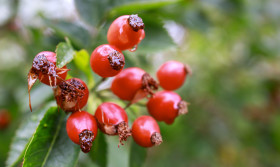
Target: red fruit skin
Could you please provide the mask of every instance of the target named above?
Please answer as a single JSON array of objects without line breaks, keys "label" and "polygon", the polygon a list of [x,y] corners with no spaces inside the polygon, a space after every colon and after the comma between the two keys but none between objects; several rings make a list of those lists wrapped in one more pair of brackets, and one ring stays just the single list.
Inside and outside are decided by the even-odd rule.
[{"label": "red fruit skin", "polygon": [[162,88],[166,90],[174,90],[180,88],[183,84],[185,80],[187,73],[187,72],[183,63],[175,61],[169,61],[160,66],[160,67],[157,72],[157,77],[159,81],[159,83]]},{"label": "red fruit skin", "polygon": [[[110,125],[108,126],[116,125],[122,122],[124,122],[128,123],[128,117],[124,109],[122,108],[118,105],[114,103],[109,102],[105,102],[98,106],[95,113],[95,118],[96,118],[98,123],[104,125]],[[100,129],[105,133],[102,128]]]},{"label": "red fruit skin", "polygon": [[112,77],[116,75],[121,72],[123,67],[119,70],[115,70],[112,68],[108,59],[108,55],[112,52],[114,51],[118,51],[120,54],[123,60],[124,60],[124,57],[122,53],[119,49],[114,46],[106,44],[98,46],[93,52],[92,52],[90,60],[90,64],[93,71],[100,76],[104,78],[108,77]]},{"label": "red fruit skin", "polygon": [[74,143],[79,144],[79,135],[82,131],[86,129],[92,131],[94,135],[94,139],[96,138],[98,131],[97,123],[93,115],[92,115],[85,111],[78,111],[76,112],[71,114],[69,118],[67,119],[66,128],[67,133],[69,137]]},{"label": "red fruit skin", "polygon": [[[49,61],[55,65],[56,65],[56,53],[48,51],[43,51],[39,53],[36,56],[43,54],[44,54],[48,61]],[[51,85],[50,84],[49,76],[45,74],[43,74],[40,72],[38,77],[41,82],[47,85]],[[65,79],[67,75],[67,71],[63,72],[65,73],[58,74],[59,72],[57,69],[56,72],[57,74],[60,78]],[[55,77],[51,77],[52,85],[53,86],[55,86],[55,81]],[[56,79],[57,79],[56,84],[57,86],[62,80],[58,78],[57,78]],[[65,66],[61,68],[66,70],[68,68]]]},{"label": "red fruit skin", "polygon": [[154,132],[160,133],[160,129],[156,121],[153,117],[149,116],[139,116],[134,122],[132,126],[132,134],[134,141],[138,144],[143,147],[152,147],[153,145],[153,143],[151,141],[151,137]]},{"label": "red fruit skin", "polygon": [[83,108],[87,103],[89,95],[89,91],[87,86],[81,79],[77,78],[72,78],[65,81],[68,82],[72,79],[74,79],[80,82],[85,88],[85,90],[82,90],[84,95],[82,98],[77,98],[79,99],[75,102],[71,102],[63,101],[61,97],[60,98],[61,90],[59,88],[59,86],[55,94],[57,103],[59,107],[65,111],[70,112],[74,112],[79,110]]},{"label": "red fruit skin", "polygon": [[131,28],[127,20],[129,17],[129,15],[123,15],[114,20],[112,24],[110,26],[107,33],[107,39],[109,43],[110,44],[115,46],[121,50],[125,50],[133,48],[135,46],[140,43],[143,38],[144,40],[145,34],[145,33],[143,29],[141,29],[136,32]]},{"label": "red fruit skin", "polygon": [[181,100],[181,98],[177,93],[170,91],[161,91],[156,93],[148,100],[147,107],[149,114],[154,117],[157,121],[163,121],[168,124],[172,124],[177,116],[178,116],[178,105]]},{"label": "red fruit skin", "polygon": [[0,129],[4,129],[7,128],[11,121],[11,117],[9,112],[6,110],[0,110]]},{"label": "red fruit skin", "polygon": [[145,71],[139,68],[135,67],[132,67],[124,69],[121,73],[120,73],[116,76],[112,82],[111,89],[112,92],[121,99],[131,101],[134,97],[138,90],[140,90],[142,86],[142,77],[144,73],[145,75]]}]

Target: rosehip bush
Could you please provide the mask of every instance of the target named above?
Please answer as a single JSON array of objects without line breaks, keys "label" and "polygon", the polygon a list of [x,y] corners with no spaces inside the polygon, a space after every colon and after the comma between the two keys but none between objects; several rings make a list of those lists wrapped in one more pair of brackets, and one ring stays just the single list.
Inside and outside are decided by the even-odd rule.
[{"label": "rosehip bush", "polygon": [[280,23],[279,18],[280,0],[255,1],[230,0],[195,1],[179,0],[55,0],[51,1],[41,0],[5,0],[0,2],[1,9],[0,28],[0,167],[38,166],[53,167],[86,167],[97,166],[101,167],[180,166],[279,166],[280,142],[279,128],[280,124],[280,62],[279,55]]},{"label": "rosehip bush", "polygon": [[[139,66],[133,59],[137,59],[150,53],[157,53],[169,48],[164,45],[161,50],[156,48],[163,46],[165,41],[173,43],[159,18],[152,18],[147,14],[141,12],[138,14],[129,12],[125,14],[101,15],[106,20],[100,20],[100,23],[90,22],[88,29],[97,32],[82,31],[86,34],[83,39],[75,40],[77,34],[65,35],[65,42],[62,41],[48,51],[41,51],[35,55],[30,65],[30,69],[27,75],[27,81],[28,86],[26,90],[29,96],[29,106],[32,111],[31,104],[35,104],[32,112],[26,119],[16,134],[11,149],[11,154],[18,152],[16,158],[10,156],[7,161],[8,166],[18,165],[27,166],[75,166],[81,151],[89,156],[91,160],[101,166],[107,166],[107,153],[109,145],[120,150],[124,147],[131,147],[131,157],[146,154],[148,147],[155,147],[165,143],[168,138],[161,134],[161,127],[157,121],[163,121],[171,125],[177,116],[187,113],[187,103],[177,93],[168,91],[180,88],[184,83],[186,77],[190,72],[190,67],[184,62],[170,61],[159,67],[158,71]],[[49,104],[38,105],[33,94],[35,91],[42,96],[48,95]],[[76,1],[77,8],[83,20],[87,17],[81,7],[86,8],[87,2]],[[3,115],[1,121],[1,129],[7,126],[11,118]],[[37,88],[42,84],[35,84],[37,80],[50,87],[44,92]],[[153,62],[154,58],[149,58],[148,66],[152,67],[152,63],[164,63],[164,61]],[[93,39],[88,45],[83,42],[91,35]],[[13,146],[19,144],[20,140],[22,145],[21,150],[16,150]],[[28,127],[30,131],[24,135],[20,133]],[[114,139],[118,138],[117,142],[110,141]],[[158,42],[157,38],[165,38]],[[150,30],[156,31],[155,36]],[[155,49],[149,51],[149,47]],[[131,166],[134,161],[130,160]],[[144,157],[140,157],[144,162]],[[102,33],[101,29],[106,30]],[[107,40],[103,40],[105,36]]]}]

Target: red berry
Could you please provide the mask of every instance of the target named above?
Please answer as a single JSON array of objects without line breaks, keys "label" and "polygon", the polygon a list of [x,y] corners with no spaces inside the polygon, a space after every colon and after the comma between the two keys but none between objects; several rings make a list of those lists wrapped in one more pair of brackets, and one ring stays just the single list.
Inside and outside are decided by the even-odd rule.
[{"label": "red berry", "polygon": [[67,112],[73,112],[77,111],[81,109],[87,104],[89,93],[87,86],[83,81],[77,78],[74,78],[61,82],[55,90],[55,95],[58,106],[60,106],[60,108]]},{"label": "red berry", "polygon": [[42,83],[43,83],[47,85],[54,86],[58,84],[66,78],[68,69],[67,69],[65,65],[63,68],[57,68],[56,65],[56,54],[53,52],[48,51],[45,51],[38,53],[35,57],[33,61],[32,67],[29,72],[28,77],[28,84],[29,102],[30,110],[32,111],[31,105],[30,92],[31,89],[35,83],[38,78]]},{"label": "red berry", "polygon": [[118,105],[114,103],[109,102],[105,102],[100,105],[99,106],[96,110],[95,115],[99,128],[106,134],[111,135],[119,135],[119,139],[121,144],[122,144],[123,146],[122,141],[126,141],[129,136],[131,135],[130,130],[128,126],[128,118],[126,113],[125,110]]},{"label": "red berry", "polygon": [[134,48],[134,47],[138,45],[145,36],[144,28],[144,24],[141,18],[136,15],[123,15],[114,20],[112,24],[110,26],[108,30],[107,37],[108,43],[115,46],[121,50],[125,50]]},{"label": "red berry", "polygon": [[134,141],[138,144],[143,147],[151,147],[155,145],[160,145],[162,142],[162,137],[160,133],[160,129],[155,119],[150,116],[140,116],[142,117],[138,117],[134,122],[132,126],[132,134]]},{"label": "red berry", "polygon": [[33,61],[32,70],[33,68],[36,72],[37,70],[38,78],[42,83],[43,83],[47,85],[56,86],[60,82],[66,78],[67,74],[67,69],[65,65],[62,69],[56,67],[56,53],[48,51],[44,51],[39,53],[35,56],[35,57]]},{"label": "red berry", "polygon": [[92,115],[85,111],[77,111],[79,112],[72,113],[68,119],[66,125],[66,130],[69,137],[73,142],[79,145],[82,150],[82,151],[86,153],[90,151],[92,146],[92,142],[93,142],[97,135],[98,130],[96,121],[94,117]]},{"label": "red berry", "polygon": [[184,65],[183,63],[175,61],[169,61],[160,66],[160,67],[157,72],[157,77],[159,81],[160,86],[164,89],[167,90],[173,90],[177,89],[182,86],[188,73],[191,73],[191,71],[189,67]]},{"label": "red berry", "polygon": [[143,70],[139,68],[135,67],[130,67],[132,68],[127,68],[123,70],[120,74],[117,75],[112,82],[111,89],[113,93],[121,99],[130,101],[133,100],[137,93],[144,93],[144,94],[148,93],[152,94],[152,90],[156,90],[157,88],[157,84],[155,80],[147,73]]},{"label": "red berry", "polygon": [[177,93],[169,91],[162,91],[155,93],[149,100],[147,104],[148,111],[152,117],[153,116],[156,120],[161,121],[163,121],[168,124],[172,124],[177,116],[183,114],[187,113],[187,103],[181,99],[181,98]]},{"label": "red berry", "polygon": [[10,113],[6,110],[0,110],[0,129],[4,129],[8,127],[7,126],[10,124],[11,118]]},{"label": "red berry", "polygon": [[92,52],[90,62],[92,70],[100,76],[104,78],[109,77],[111,77],[117,75],[123,69],[125,62],[124,56],[123,55],[121,51],[120,51],[114,46],[106,44],[102,45],[101,45],[98,47]]}]

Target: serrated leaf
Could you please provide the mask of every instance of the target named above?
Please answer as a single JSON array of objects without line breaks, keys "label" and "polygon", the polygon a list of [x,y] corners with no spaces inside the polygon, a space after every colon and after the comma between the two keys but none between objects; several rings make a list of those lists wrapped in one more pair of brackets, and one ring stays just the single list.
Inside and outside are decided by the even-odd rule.
[{"label": "serrated leaf", "polygon": [[6,166],[17,166],[20,161],[22,161],[23,156],[27,145],[32,135],[36,129],[40,121],[44,116],[46,112],[51,106],[55,106],[55,103],[53,103],[45,106],[45,107],[38,111],[34,111],[34,112],[28,114],[26,118],[23,120],[14,137],[11,145],[9,154],[8,158],[6,162]]},{"label": "serrated leaf", "polygon": [[57,64],[56,64],[58,68],[61,68],[65,66],[65,65],[73,60],[75,53],[75,52],[73,48],[69,42],[60,42],[57,46],[56,50],[57,60]]},{"label": "serrated leaf", "polygon": [[48,158],[50,155],[55,143],[62,125],[63,116],[65,115],[62,111],[58,112],[56,107],[52,107],[50,108],[49,108],[44,117],[40,122],[40,123],[32,137],[26,149],[24,157],[23,166],[23,167],[44,166],[47,162]]},{"label": "serrated leaf", "polygon": [[61,128],[57,138],[50,153],[45,165],[47,167],[53,167],[57,166],[61,167],[65,166],[66,167],[74,167],[76,164],[77,163],[80,151],[80,149],[79,145],[73,143],[69,138],[66,131],[66,123],[67,119],[65,118],[62,124],[62,128]]},{"label": "serrated leaf", "polygon": [[137,144],[134,142],[132,142],[131,147],[130,155],[129,164],[130,167],[139,167],[143,166],[144,163],[147,155],[147,148],[142,147]]},{"label": "serrated leaf", "polygon": [[155,18],[151,17],[143,16],[145,17],[142,17],[145,24],[145,37],[141,42],[138,47],[137,52],[140,53],[150,53],[154,52],[163,51],[172,47],[177,46],[169,35],[167,31],[163,26],[163,23],[159,20]]},{"label": "serrated leaf", "polygon": [[101,167],[106,167],[107,165],[107,144],[106,139],[104,135],[100,130],[94,142],[93,143],[92,149],[89,153],[91,159],[97,164]]}]

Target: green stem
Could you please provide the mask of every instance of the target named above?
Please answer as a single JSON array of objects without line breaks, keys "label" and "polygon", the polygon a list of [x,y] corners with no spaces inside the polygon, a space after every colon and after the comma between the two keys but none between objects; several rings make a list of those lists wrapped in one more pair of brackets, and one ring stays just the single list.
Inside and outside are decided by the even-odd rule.
[{"label": "green stem", "polygon": [[96,91],[97,87],[108,78],[103,78],[101,79],[97,82],[95,84],[93,88],[92,87],[92,91]]}]

